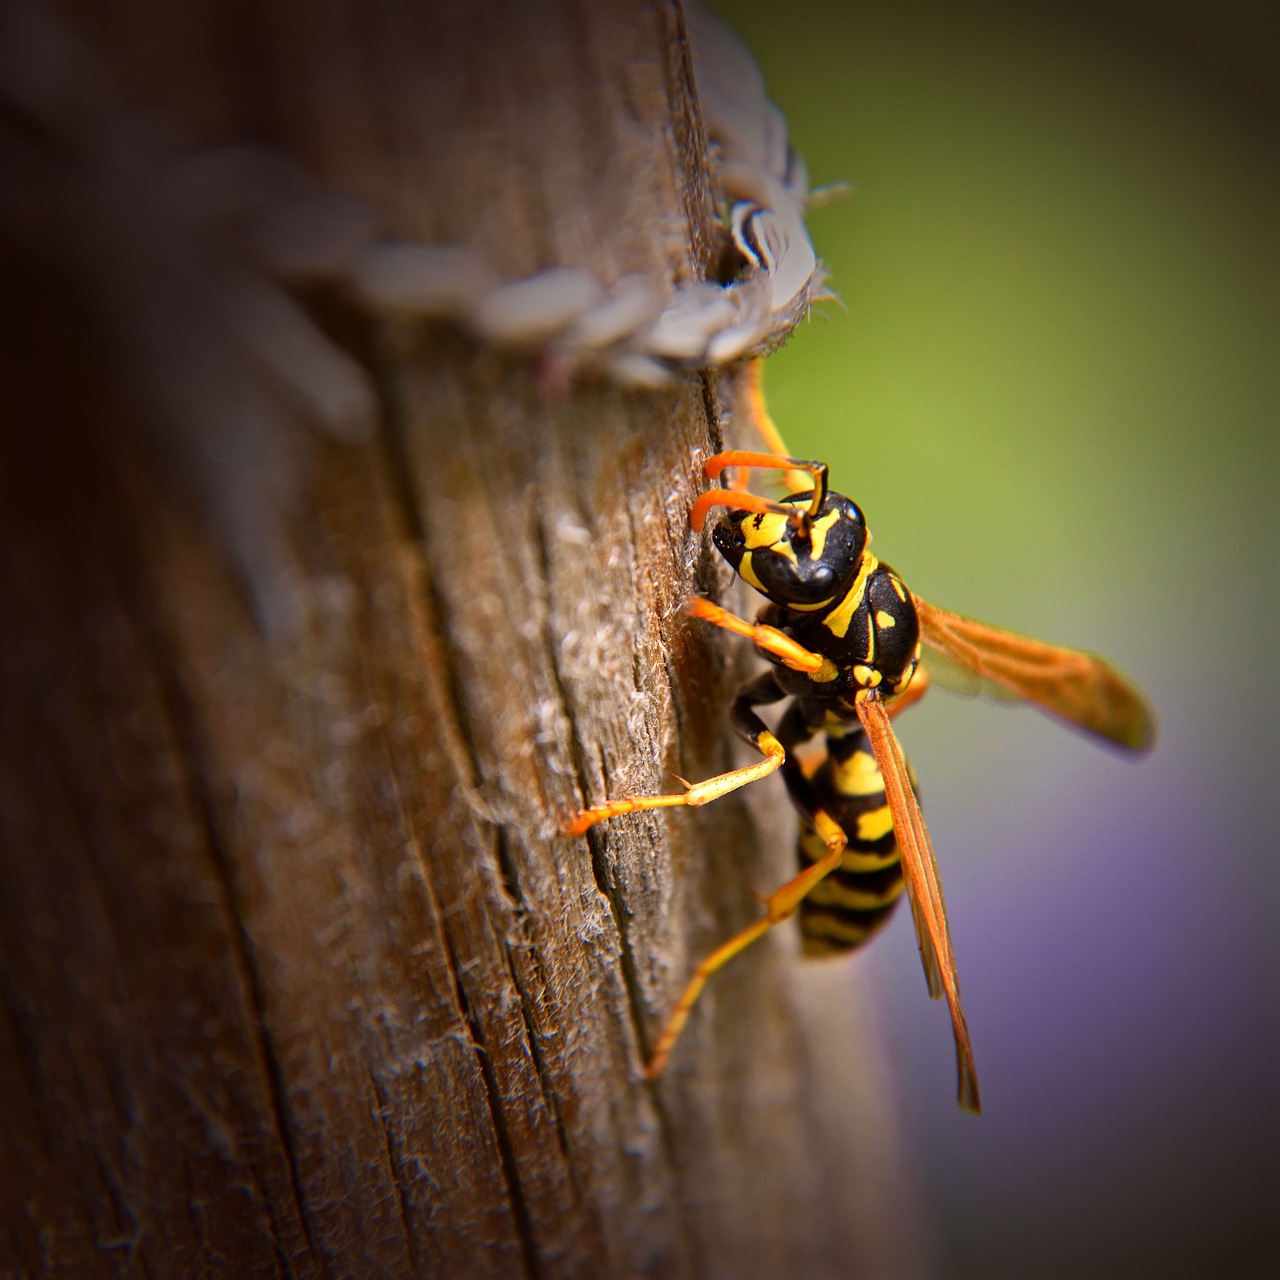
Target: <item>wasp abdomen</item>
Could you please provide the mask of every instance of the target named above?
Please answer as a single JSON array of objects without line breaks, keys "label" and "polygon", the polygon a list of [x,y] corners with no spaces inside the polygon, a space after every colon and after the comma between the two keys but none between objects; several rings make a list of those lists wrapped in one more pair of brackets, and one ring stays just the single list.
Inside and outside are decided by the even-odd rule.
[{"label": "wasp abdomen", "polygon": [[[862,731],[850,731],[827,739],[828,754],[810,780],[824,809],[844,830],[849,841],[841,865],[815,886],[801,904],[798,913],[805,956],[838,955],[862,945],[885,924],[903,892],[903,879],[891,816],[880,772]],[[827,852],[825,843],[812,832],[803,832],[798,846],[802,867],[817,861]]]}]

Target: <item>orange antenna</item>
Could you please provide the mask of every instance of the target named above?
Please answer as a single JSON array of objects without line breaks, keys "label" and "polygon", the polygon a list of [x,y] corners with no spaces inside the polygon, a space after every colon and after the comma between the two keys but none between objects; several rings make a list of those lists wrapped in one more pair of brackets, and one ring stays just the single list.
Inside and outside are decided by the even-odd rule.
[{"label": "orange antenna", "polygon": [[700,496],[690,511],[690,524],[697,533],[702,530],[708,511],[716,506],[748,511],[782,514],[803,525],[806,531],[812,520],[816,518],[828,493],[828,469],[825,463],[795,459],[781,455],[734,450],[722,452],[708,459],[703,469],[708,478],[716,479],[729,467],[809,472],[814,478],[813,494],[807,510],[770,500],[747,492],[715,488]]}]

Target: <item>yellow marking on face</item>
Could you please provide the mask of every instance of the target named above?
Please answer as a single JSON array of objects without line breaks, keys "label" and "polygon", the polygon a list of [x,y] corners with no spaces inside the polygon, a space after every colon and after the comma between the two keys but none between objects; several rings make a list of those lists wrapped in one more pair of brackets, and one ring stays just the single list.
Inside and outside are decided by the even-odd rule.
[{"label": "yellow marking on face", "polygon": [[748,551],[743,554],[736,570],[737,574],[750,585],[763,593],[767,594],[763,586],[754,571],[752,564],[752,553]]},{"label": "yellow marking on face", "polygon": [[823,621],[823,625],[836,637],[842,638],[846,635],[854,613],[862,602],[868,578],[878,565],[876,557],[864,552],[858,572],[843,599]]},{"label": "yellow marking on face", "polygon": [[829,532],[839,520],[843,519],[843,513],[837,509],[830,512],[825,516],[811,524],[811,546],[810,559],[816,561],[820,559],[825,547],[825,542]]},{"label": "yellow marking on face", "polygon": [[785,553],[784,545],[787,530],[788,516],[778,513],[759,513],[744,521],[741,525],[745,546],[750,549],[772,549]]},{"label": "yellow marking on face", "polygon": [[[788,537],[789,516],[779,513],[767,512],[754,515],[742,525],[746,545],[753,549],[770,548],[794,560],[797,558],[794,547]],[[825,542],[830,531],[843,516],[838,509],[812,522],[810,544],[809,559],[816,561],[820,559],[825,549]]]},{"label": "yellow marking on face", "polygon": [[885,610],[878,610],[875,616],[875,621],[877,626],[883,629],[888,629],[893,628],[896,624],[895,618]]},{"label": "yellow marking on face", "polygon": [[853,675],[858,684],[865,689],[874,689],[880,685],[882,677],[880,672],[868,666],[859,664],[853,667]]},{"label": "yellow marking on face", "polygon": [[[766,550],[784,557],[798,566],[799,560],[795,547],[787,538],[788,516],[778,513],[758,513],[741,524],[746,550],[737,571],[750,585],[768,595],[749,560],[753,550]],[[841,514],[836,510],[813,524],[810,560],[815,561],[820,557],[829,531]],[[832,602],[829,598],[815,603],[788,603],[787,607],[798,612],[815,612],[828,608]]]},{"label": "yellow marking on face", "polygon": [[883,780],[873,755],[865,751],[857,751],[845,761],[834,764],[834,780],[836,789],[841,796],[860,796],[876,794],[883,791]]},{"label": "yellow marking on face", "polygon": [[808,896],[808,900],[819,906],[824,905],[856,910],[873,910],[887,905],[897,899],[903,891],[904,886],[901,880],[879,893],[868,892],[831,879],[825,879],[815,886]]},{"label": "yellow marking on face", "polygon": [[870,842],[880,839],[893,830],[892,817],[888,804],[859,815],[857,822],[857,837],[863,841]]}]

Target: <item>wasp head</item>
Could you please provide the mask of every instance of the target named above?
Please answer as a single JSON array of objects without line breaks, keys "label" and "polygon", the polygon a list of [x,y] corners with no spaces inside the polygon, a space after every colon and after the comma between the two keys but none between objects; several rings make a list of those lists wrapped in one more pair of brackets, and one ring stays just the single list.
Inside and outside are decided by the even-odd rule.
[{"label": "wasp head", "polygon": [[779,606],[813,610],[840,599],[857,574],[869,537],[862,513],[855,503],[840,494],[829,493],[815,517],[810,517],[805,509],[813,495],[804,491],[782,500],[797,509],[792,515],[773,512],[731,511],[716,524],[712,538],[718,550],[741,577]]}]

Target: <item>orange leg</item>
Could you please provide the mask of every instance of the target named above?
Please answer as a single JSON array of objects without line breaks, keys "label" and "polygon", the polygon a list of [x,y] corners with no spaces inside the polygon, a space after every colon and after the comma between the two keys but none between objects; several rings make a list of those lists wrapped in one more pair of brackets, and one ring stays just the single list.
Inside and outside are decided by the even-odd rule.
[{"label": "orange leg", "polygon": [[[756,358],[743,367],[740,397],[746,416],[769,450],[775,454],[785,456],[790,454],[766,405],[763,384],[763,358]],[[787,471],[783,480],[791,493],[799,492],[810,485],[809,478],[804,471],[792,469]],[[743,476],[739,481],[730,485],[731,490],[741,488],[745,481]]]},{"label": "orange leg", "polygon": [[[605,801],[580,811],[564,827],[567,835],[581,835],[598,822],[629,813],[652,809],[706,804],[777,770],[787,759],[785,747],[754,711],[755,706],[776,701],[785,695],[768,671],[740,694],[734,705],[734,727],[764,757],[760,762],[690,785],[681,793],[653,796],[634,796]],[[650,1080],[660,1073],[694,1005],[710,977],[773,926],[790,917],[813,887],[841,863],[847,839],[838,824],[823,811],[814,809],[811,821],[829,848],[826,856],[780,887],[765,900],[765,917],[720,946],[699,965],[660,1035],[645,1074]],[[833,667],[829,660],[804,648],[775,627],[746,622],[711,602],[695,596],[686,607],[692,615],[750,639],[794,669],[817,675],[826,667]]]},{"label": "orange leg", "polygon": [[778,629],[762,624],[747,622],[710,601],[700,597],[693,597],[687,602],[686,611],[691,615],[751,640],[760,648],[775,655],[789,668],[806,673],[818,680],[834,679],[838,672],[830,660],[807,649]]},{"label": "orange leg", "polygon": [[[804,487],[813,490],[807,513],[809,520],[817,517],[828,492],[828,468],[825,463],[798,459],[783,455],[740,450],[727,450],[712,456],[703,465],[704,474],[714,479],[730,468],[779,470],[803,479],[790,487],[793,493]],[[728,488],[714,489],[701,495],[691,508],[689,520],[694,532],[701,531],[708,511],[712,506],[723,506],[734,509],[783,514],[796,519],[803,509],[795,505],[776,502],[732,486]]]},{"label": "orange leg", "polygon": [[785,515],[792,515],[795,509],[740,489],[715,488],[702,493],[690,509],[689,522],[694,532],[701,532],[708,512],[712,507],[723,506],[736,510],[752,511]]},{"label": "orange leg", "polygon": [[765,757],[761,762],[724,773],[694,784],[688,784],[685,792],[653,796],[634,796],[605,801],[582,810],[564,826],[565,835],[580,836],[596,823],[624,814],[651,809],[686,806],[697,807],[706,804],[750,783],[767,776],[778,768],[785,758],[785,751],[774,735],[761,725],[761,731],[755,734],[752,743]]},{"label": "orange leg", "polygon": [[840,865],[846,845],[845,832],[826,813],[819,810],[813,815],[815,828],[827,844],[827,855],[801,872],[765,899],[766,912],[764,917],[717,948],[699,965],[664,1027],[645,1070],[646,1078],[653,1080],[661,1073],[694,1005],[711,976],[774,926],[789,918],[816,884]]},{"label": "orange leg", "polygon": [[651,796],[632,796],[603,801],[580,811],[564,825],[566,835],[580,835],[599,822],[624,814],[652,809],[685,806],[696,807],[709,803],[775,771],[786,760],[786,749],[755,711],[756,707],[776,702],[785,696],[769,672],[740,691],[733,704],[732,721],[736,733],[765,758],[757,763],[730,771],[694,784],[685,783],[686,790],[680,793]]}]

